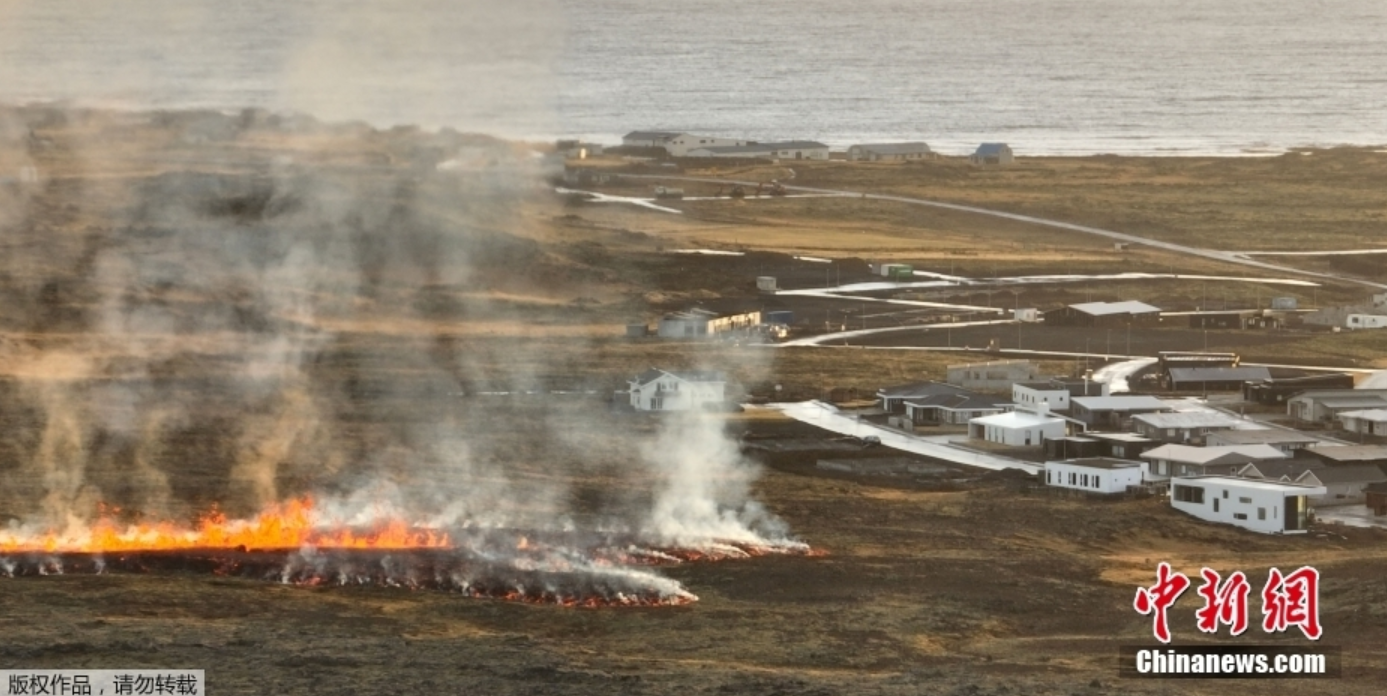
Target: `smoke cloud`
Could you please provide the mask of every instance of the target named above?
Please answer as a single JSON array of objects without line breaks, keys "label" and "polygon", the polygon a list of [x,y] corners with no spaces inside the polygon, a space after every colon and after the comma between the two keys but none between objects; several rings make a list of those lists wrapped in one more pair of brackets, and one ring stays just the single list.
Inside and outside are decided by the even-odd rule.
[{"label": "smoke cloud", "polygon": [[[541,280],[554,296],[577,295],[554,276],[563,250],[535,213],[553,205],[544,182],[554,171],[527,146],[455,131],[324,123],[306,116],[262,111],[105,112],[71,107],[0,107],[0,420],[0,518],[16,529],[71,529],[104,514],[130,519],[187,519],[212,507],[244,517],[290,497],[314,494],[321,524],[355,526],[398,518],[468,534],[507,529],[625,535],[654,545],[695,547],[725,543],[786,543],[787,528],[751,496],[757,470],[742,457],[717,416],[693,414],[654,421],[612,415],[591,397],[484,397],[480,393],[552,390],[550,376],[521,365],[581,364],[592,346],[575,337],[558,350],[519,331],[482,335],[480,326],[527,326],[534,317],[497,298],[502,291]],[[460,39],[374,2],[315,25],[311,39],[283,59],[281,94],[328,114],[379,113],[378,85],[352,85],[353,66],[397,50],[439,47]],[[440,112],[430,104],[438,90],[464,89],[482,103],[554,117],[531,79],[517,97],[501,87],[508,79],[476,76],[463,60],[460,82],[434,62],[388,86],[399,120]],[[466,4],[468,56],[508,36],[520,48],[557,39],[552,26],[512,13],[479,15],[482,4]]]}]

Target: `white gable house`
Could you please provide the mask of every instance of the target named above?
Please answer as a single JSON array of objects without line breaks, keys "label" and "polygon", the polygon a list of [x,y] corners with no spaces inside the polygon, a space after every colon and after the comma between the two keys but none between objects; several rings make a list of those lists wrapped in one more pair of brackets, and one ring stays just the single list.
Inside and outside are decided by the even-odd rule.
[{"label": "white gable house", "polygon": [[639,411],[689,411],[709,409],[723,403],[725,399],[725,379],[721,372],[695,371],[673,372],[652,368],[630,381],[629,398],[630,406]]},{"label": "white gable house", "polygon": [[1104,494],[1124,493],[1131,486],[1141,486],[1146,465],[1140,462],[1104,457],[1045,462],[1045,480],[1047,485]]},{"label": "white gable house", "polygon": [[1170,500],[1173,508],[1207,521],[1231,524],[1261,533],[1304,533],[1308,528],[1309,497],[1325,495],[1327,489],[1323,487],[1221,476],[1201,476],[1173,479]]}]

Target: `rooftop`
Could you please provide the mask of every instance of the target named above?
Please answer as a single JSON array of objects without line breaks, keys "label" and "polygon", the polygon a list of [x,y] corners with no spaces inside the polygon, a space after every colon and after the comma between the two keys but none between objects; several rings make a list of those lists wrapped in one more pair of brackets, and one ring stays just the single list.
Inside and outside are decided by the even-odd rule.
[{"label": "rooftop", "polygon": [[974,154],[985,155],[999,154],[1003,149],[1008,147],[1005,143],[981,143]]},{"label": "rooftop", "polygon": [[1159,308],[1137,301],[1124,301],[1120,302],[1092,302],[1069,305],[1076,310],[1094,316],[1121,314],[1135,314],[1159,312]]},{"label": "rooftop", "polygon": [[1322,445],[1313,449],[1314,454],[1320,458],[1340,462],[1387,460],[1387,446],[1381,445],[1364,445],[1330,446]]},{"label": "rooftop", "polygon": [[852,146],[860,149],[867,150],[881,154],[898,154],[929,153],[930,149],[926,142],[914,142],[882,143],[859,144]]},{"label": "rooftop", "polygon": [[1353,409],[1357,407],[1368,407],[1360,410],[1370,410],[1380,407],[1387,407],[1387,397],[1371,395],[1353,396],[1323,398],[1318,401],[1327,408],[1342,408]]},{"label": "rooftop", "polygon": [[1087,438],[1118,442],[1145,443],[1154,442],[1151,438],[1133,433],[1128,433],[1122,432],[1116,433],[1088,432],[1084,434]]},{"label": "rooftop", "polygon": [[1370,464],[1361,464],[1359,465],[1335,466],[1309,470],[1302,473],[1296,480],[1299,481],[1312,476],[1322,484],[1334,484],[1368,482],[1374,483],[1387,481],[1387,475],[1378,466]]},{"label": "rooftop", "polygon": [[1184,412],[1180,413],[1152,413],[1140,414],[1133,416],[1134,420],[1140,421],[1156,428],[1181,428],[1226,427],[1231,428],[1243,422],[1239,419],[1227,414],[1208,412]]},{"label": "rooftop", "polygon": [[805,141],[797,140],[793,141],[758,143],[750,143],[745,145],[729,146],[712,146],[696,148],[694,150],[703,150],[716,154],[728,154],[770,152],[785,149],[827,149],[828,145],[814,141]]},{"label": "rooftop", "polygon": [[1387,422],[1387,409],[1379,408],[1361,410],[1345,411],[1338,414],[1341,418],[1345,417],[1376,422]]},{"label": "rooftop", "polygon": [[1173,367],[1169,369],[1172,382],[1229,381],[1249,381],[1264,380],[1270,378],[1270,370],[1265,367],[1242,366],[1238,367]]},{"label": "rooftop", "polygon": [[1184,463],[1207,464],[1229,455],[1237,455],[1255,460],[1272,460],[1289,458],[1284,452],[1266,444],[1201,447],[1176,444],[1165,444],[1142,453],[1141,457],[1145,459],[1159,459]]},{"label": "rooftop", "polygon": [[1287,493],[1291,495],[1322,495],[1327,492],[1324,488],[1301,484],[1276,482],[1215,475],[1204,475],[1206,476],[1178,477],[1171,479],[1172,484],[1177,485],[1181,484],[1188,485],[1210,484],[1223,485],[1232,489],[1257,490]]},{"label": "rooftop", "polygon": [[623,139],[629,139],[646,140],[664,138],[671,138],[682,134],[682,132],[668,131],[633,131],[623,136]]},{"label": "rooftop", "polygon": [[669,371],[657,368],[650,368],[637,376],[634,382],[640,385],[645,385],[665,375],[671,376],[686,382],[718,382],[725,381],[724,373],[716,371]]},{"label": "rooftop", "polygon": [[1085,408],[1092,411],[1128,411],[1137,410],[1154,411],[1170,409],[1169,405],[1157,397],[1151,396],[1095,396],[1091,397],[1072,397],[1071,403]]},{"label": "rooftop", "polygon": [[1254,468],[1262,476],[1268,479],[1277,480],[1284,476],[1294,479],[1306,471],[1314,469],[1320,469],[1325,467],[1324,463],[1317,460],[1297,459],[1288,459],[1284,460],[1269,460],[1250,462],[1238,473],[1244,476],[1243,472]]},{"label": "rooftop", "polygon": [[1092,457],[1051,462],[1047,462],[1047,466],[1051,464],[1061,464],[1099,469],[1118,469],[1142,467],[1143,463],[1134,461],[1105,457]]},{"label": "rooftop", "polygon": [[1316,443],[1322,441],[1318,438],[1301,432],[1284,430],[1279,428],[1270,428],[1255,430],[1236,430],[1214,433],[1209,436],[1210,441],[1217,440],[1218,444],[1237,445],[1268,444],[1268,445],[1281,444]]},{"label": "rooftop", "polygon": [[1064,423],[1063,419],[1045,416],[1023,411],[1012,411],[971,419],[969,423],[973,423],[1008,428],[1026,428],[1056,423]]}]

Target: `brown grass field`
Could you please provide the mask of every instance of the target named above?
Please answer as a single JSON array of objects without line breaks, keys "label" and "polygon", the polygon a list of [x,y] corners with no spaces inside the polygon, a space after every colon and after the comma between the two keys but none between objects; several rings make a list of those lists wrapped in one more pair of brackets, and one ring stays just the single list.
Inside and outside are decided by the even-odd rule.
[{"label": "brown grass field", "polygon": [[[420,464],[425,432],[455,430],[479,460],[519,481],[566,480],[578,514],[613,491],[638,497],[646,484],[614,432],[651,430],[655,424],[610,412],[608,398],[646,367],[725,369],[739,393],[786,398],[867,397],[884,384],[941,377],[946,364],[987,359],[986,353],[771,347],[621,339],[622,327],[698,301],[757,300],[754,277],[775,274],[793,288],[866,278],[865,261],[905,260],[932,271],[978,276],[1128,271],[1270,277],[1274,274],[1005,221],[849,198],[673,202],[684,214],[559,199],[517,146],[450,132],[381,131],[255,114],[115,114],[32,108],[0,110],[0,524],[29,519],[74,474],[111,504],[134,511],[162,490],[165,514],[187,517],[211,506],[251,513],[265,489],[283,496],[342,487],[371,472],[424,488],[448,473]],[[820,475],[814,462],[836,455],[822,432],[760,411],[726,416],[728,432],[821,443],[795,452],[749,454],[761,470],[753,495],[824,555],[687,564],[662,570],[701,598],[689,607],[592,610],[523,605],[383,587],[297,587],[230,578],[174,574],[0,578],[0,667],[13,668],[205,667],[212,693],[946,694],[1379,694],[1387,673],[1384,532],[1320,526],[1305,536],[1269,537],[1203,524],[1152,498],[1103,501],[1049,495],[1006,476],[973,474],[952,485]],[[946,159],[910,165],[796,165],[794,183],[924,197],[1039,215],[1212,248],[1326,250],[1379,246],[1385,235],[1387,154],[1335,149],[1269,158],[1046,158],[991,172]],[[1184,572],[1244,570],[1258,589],[1269,568],[1319,567],[1324,645],[1343,648],[1343,678],[1288,682],[1119,680],[1117,646],[1152,643],[1149,621],[1130,606],[1163,559]],[[934,301],[1043,308],[1084,299],[1146,299],[1174,309],[1221,299],[1231,306],[1292,294],[1304,304],[1362,300],[1365,288],[1330,282],[1317,289],[1173,279],[1028,286],[1018,293],[944,289]],[[1387,340],[1373,334],[1208,332],[1208,348],[1242,351],[1247,360],[1387,368]],[[809,332],[822,322],[879,327],[906,320],[858,301],[805,300],[793,306]],[[1171,614],[1177,643],[1307,643],[1296,636],[1205,637],[1195,629],[1193,590]],[[1136,346],[1202,347],[1203,332],[1159,328]],[[1306,258],[1302,267],[1384,280],[1380,266]],[[1055,350],[1108,349],[1102,330],[1050,337]],[[783,166],[685,173],[761,179],[786,176]],[[950,341],[1012,340],[1014,325],[946,335]],[[691,247],[749,250],[747,257],[691,257],[668,252]],[[479,391],[579,391],[569,396],[478,396]],[[835,258],[833,265],[792,261],[786,253]],[[131,437],[127,419],[167,435]],[[1048,373],[1072,372],[1072,360],[1042,362]],[[11,173],[30,164],[43,174],[37,183]],[[254,463],[268,466],[269,479],[246,479]],[[63,435],[83,418],[107,424]],[[644,194],[648,181],[608,190]],[[288,263],[309,251],[319,265]]]}]

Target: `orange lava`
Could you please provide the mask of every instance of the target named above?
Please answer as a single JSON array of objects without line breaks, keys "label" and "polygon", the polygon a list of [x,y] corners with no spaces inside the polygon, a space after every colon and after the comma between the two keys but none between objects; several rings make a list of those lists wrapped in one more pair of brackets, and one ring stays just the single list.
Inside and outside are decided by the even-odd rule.
[{"label": "orange lava", "polygon": [[250,520],[227,520],[223,514],[215,513],[205,516],[192,528],[169,523],[125,525],[105,517],[78,531],[22,535],[0,531],[0,553],[95,553],[129,551],[203,549],[288,549],[312,546],[320,548],[373,549],[447,548],[451,544],[446,533],[414,527],[401,520],[392,520],[364,530],[317,528],[314,518],[314,500],[302,498],[276,505]]}]

